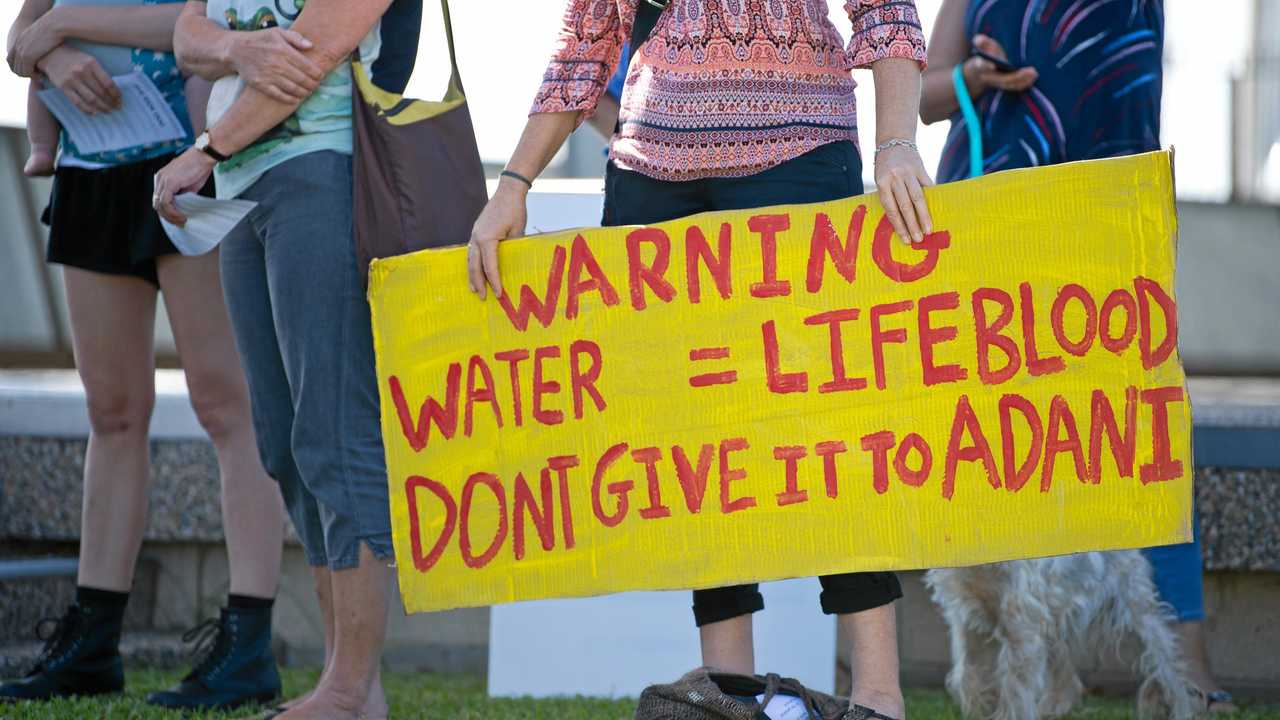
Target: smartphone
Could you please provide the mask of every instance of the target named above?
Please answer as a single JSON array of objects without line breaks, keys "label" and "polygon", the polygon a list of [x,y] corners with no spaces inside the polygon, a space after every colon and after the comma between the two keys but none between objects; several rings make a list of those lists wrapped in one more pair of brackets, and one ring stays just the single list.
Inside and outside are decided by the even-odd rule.
[{"label": "smartphone", "polygon": [[972,55],[979,57],[991,63],[998,72],[1005,73],[1014,72],[1019,69],[1007,61],[998,58],[982,51],[974,49]]}]

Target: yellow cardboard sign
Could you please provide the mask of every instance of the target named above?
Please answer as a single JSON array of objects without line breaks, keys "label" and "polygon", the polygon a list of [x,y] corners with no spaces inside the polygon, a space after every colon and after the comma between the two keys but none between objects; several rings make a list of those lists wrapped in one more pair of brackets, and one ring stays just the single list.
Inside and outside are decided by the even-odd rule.
[{"label": "yellow cardboard sign", "polygon": [[409,612],[631,590],[693,588],[852,571],[923,568],[1190,541],[1191,423],[1176,339],[1173,291],[1177,231],[1169,154],[1152,154],[1008,172],[928,190],[936,231],[917,247],[898,242],[873,194],[827,203],[699,215],[647,227],[584,229],[504,242],[500,254],[506,297],[482,302],[467,289],[464,248],[433,250],[374,263],[370,289],[399,580]]}]

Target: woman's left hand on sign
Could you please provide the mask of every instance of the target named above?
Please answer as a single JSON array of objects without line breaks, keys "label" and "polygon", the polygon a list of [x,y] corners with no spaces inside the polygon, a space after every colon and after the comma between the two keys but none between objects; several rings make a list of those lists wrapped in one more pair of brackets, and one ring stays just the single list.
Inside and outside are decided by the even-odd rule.
[{"label": "woman's left hand on sign", "polygon": [[925,168],[917,150],[905,145],[892,145],[880,151],[875,158],[875,182],[878,195],[894,229],[903,242],[921,242],[926,235],[932,232],[932,221],[922,189],[934,184]]},{"label": "woman's left hand on sign", "polygon": [[33,77],[37,71],[36,65],[43,58],[65,41],[59,22],[61,15],[58,8],[53,8],[27,27],[15,40],[9,49],[7,61],[14,74],[23,77]]},{"label": "woman's left hand on sign", "polygon": [[197,191],[205,185],[216,164],[212,157],[201,151],[194,148],[189,148],[161,169],[154,177],[153,206],[160,216],[180,227],[186,224],[186,216],[175,206],[174,197],[178,194]]},{"label": "woman's left hand on sign", "polygon": [[527,218],[526,204],[527,186],[509,177],[501,177],[495,194],[489,201],[474,224],[467,250],[467,269],[470,289],[483,299],[487,296],[486,285],[492,288],[495,295],[500,297],[503,293],[498,263],[498,243],[503,240],[523,236]]}]

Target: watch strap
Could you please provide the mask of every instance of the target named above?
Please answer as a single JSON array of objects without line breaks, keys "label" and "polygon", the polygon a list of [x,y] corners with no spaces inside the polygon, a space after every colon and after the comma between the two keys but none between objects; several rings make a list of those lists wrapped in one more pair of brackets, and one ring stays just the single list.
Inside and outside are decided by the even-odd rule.
[{"label": "watch strap", "polygon": [[196,143],[197,148],[210,157],[219,162],[224,162],[230,159],[230,156],[217,151],[211,144],[211,138],[207,131],[201,134],[205,143]]}]

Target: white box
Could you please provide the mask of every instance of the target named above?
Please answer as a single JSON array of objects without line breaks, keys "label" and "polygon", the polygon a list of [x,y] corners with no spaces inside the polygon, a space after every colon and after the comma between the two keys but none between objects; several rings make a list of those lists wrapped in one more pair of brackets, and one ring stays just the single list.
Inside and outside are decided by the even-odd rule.
[{"label": "white box", "polygon": [[[691,609],[691,593],[687,591],[666,592],[632,592],[592,598],[538,601],[495,606],[491,613],[488,687],[491,697],[554,696],[635,697],[648,685],[669,682],[701,664],[698,636]],[[798,679],[808,687],[825,692],[834,692],[836,637],[834,617],[822,614],[819,604],[820,585],[815,578],[761,584],[766,608],[753,616],[757,673],[773,672]]]}]

